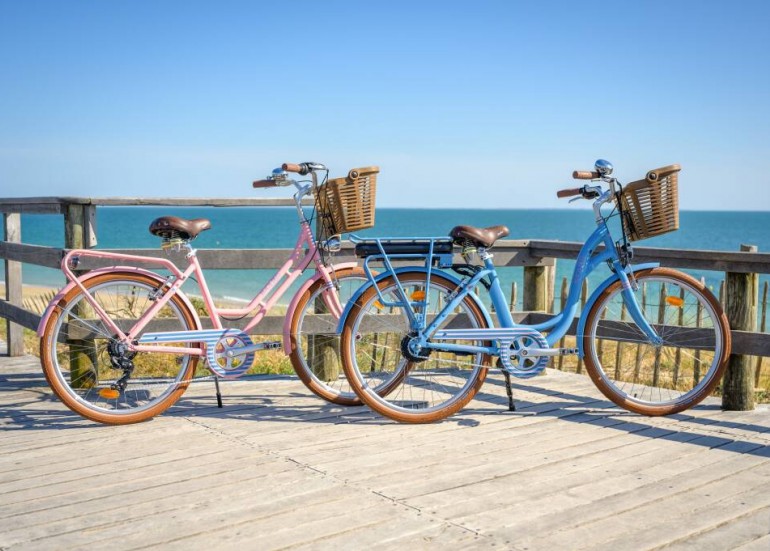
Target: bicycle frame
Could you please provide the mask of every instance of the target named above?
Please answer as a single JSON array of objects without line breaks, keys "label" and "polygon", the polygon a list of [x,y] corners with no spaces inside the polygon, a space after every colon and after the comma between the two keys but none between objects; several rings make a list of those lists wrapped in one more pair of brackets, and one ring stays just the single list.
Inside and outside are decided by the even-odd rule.
[{"label": "bicycle frame", "polygon": [[[222,316],[244,317],[257,310],[243,330],[245,332],[259,324],[290,287],[311,264],[315,263],[315,273],[299,292],[319,279],[323,279],[330,289],[334,284],[332,274],[334,270],[328,268],[323,262],[309,221],[304,215],[300,201],[316,184],[314,173],[313,186],[302,186],[295,196],[300,224],[300,232],[292,253],[286,261],[248,304],[242,308],[218,308],[215,304],[196,254],[196,250],[186,243],[188,267],[183,271],[168,259],[84,249],[71,250],[62,260],[62,270],[70,283],[58,294],[42,317],[37,331],[40,336],[59,299],[75,287],[79,288],[95,313],[114,334],[132,350],[138,352],[156,352],[186,354],[201,356],[206,353],[203,347],[162,346],[136,343],[136,338],[154,317],[180,290],[183,284],[193,275],[196,279],[207,311],[215,330],[224,330]],[[83,282],[97,274],[120,270],[140,272],[156,279],[159,283],[158,295],[152,307],[145,312],[127,332],[121,330],[87,291]],[[95,258],[127,263],[153,266],[157,269],[167,270],[172,274],[165,279],[154,272],[130,266],[119,265],[78,276],[73,271],[81,258]],[[336,293],[323,293],[323,299],[331,314],[339,317],[343,311]],[[187,331],[189,338],[177,338],[174,342],[199,340],[201,325],[196,316],[199,331]],[[288,335],[291,316],[287,316],[284,325],[284,335]],[[357,263],[337,264],[336,269],[351,267]]]},{"label": "bicycle frame", "polygon": [[[657,266],[656,263],[624,267],[607,225],[598,208],[610,198],[607,191],[595,204],[597,227],[581,247],[575,265],[564,309],[550,320],[536,325],[516,324],[509,311],[491,255],[483,250],[478,251],[485,265],[470,278],[460,281],[456,291],[438,314],[426,326],[424,313],[429,305],[429,293],[425,293],[424,300],[412,300],[406,295],[390,260],[420,258],[425,259],[426,289],[429,288],[431,273],[436,272],[432,267],[435,262],[441,267],[451,266],[451,259],[433,257],[433,249],[436,238],[430,238],[429,254],[386,254],[381,239],[376,240],[381,254],[367,257],[363,266],[371,283],[362,287],[350,300],[341,320],[346,318],[347,312],[366,289],[374,285],[380,302],[386,306],[403,307],[409,319],[411,328],[416,334],[416,343],[420,348],[452,352],[499,354],[499,346],[459,345],[442,342],[443,339],[500,339],[508,335],[505,330],[529,329],[540,332],[547,331],[546,341],[551,348],[567,333],[577,311],[583,281],[602,263],[608,263],[613,273],[596,290],[584,309],[578,327],[584,326],[585,314],[601,291],[618,279],[623,289],[622,294],[630,315],[653,343],[662,341],[654,328],[647,322],[635,297],[628,273]],[[490,297],[499,322],[497,327],[474,330],[442,330],[437,333],[437,329],[468,295],[478,304],[488,321],[492,319],[481,302],[471,293],[484,277],[488,279]],[[397,301],[387,301],[376,283],[391,275],[395,276]],[[375,277],[369,263],[382,260],[386,269]],[[558,350],[536,350],[543,355],[557,355]],[[582,356],[582,342],[578,339],[578,354]],[[342,331],[342,321],[337,331]]]}]

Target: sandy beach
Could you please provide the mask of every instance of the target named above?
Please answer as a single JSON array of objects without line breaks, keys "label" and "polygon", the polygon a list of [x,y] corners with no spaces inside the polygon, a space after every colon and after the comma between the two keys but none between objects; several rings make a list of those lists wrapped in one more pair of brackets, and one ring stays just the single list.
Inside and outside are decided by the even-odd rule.
[{"label": "sandy beach", "polygon": [[[30,285],[24,284],[22,290],[24,308],[40,314],[44,311],[46,306],[59,290],[58,288],[35,285]],[[6,300],[6,291],[5,282],[0,282],[0,297]]]}]

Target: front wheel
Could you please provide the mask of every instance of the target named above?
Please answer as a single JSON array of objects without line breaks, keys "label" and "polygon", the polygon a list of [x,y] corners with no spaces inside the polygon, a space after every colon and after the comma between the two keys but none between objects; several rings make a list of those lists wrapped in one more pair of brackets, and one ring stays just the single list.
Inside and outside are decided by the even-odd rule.
[{"label": "front wheel", "polygon": [[338,319],[329,313],[323,299],[323,293],[336,292],[343,309],[358,288],[368,281],[363,269],[357,267],[335,271],[332,275],[335,285],[334,289],[327,289],[326,284],[322,279],[318,280],[305,291],[291,314],[290,349],[290,359],[296,373],[310,391],[329,402],[340,405],[361,405],[361,402],[351,388],[341,370],[339,355],[339,337],[337,333]]},{"label": "front wheel", "polygon": [[[409,319],[404,307],[395,305],[399,300],[398,283],[399,282],[410,301],[427,301],[428,306],[415,308],[429,321],[442,311],[456,291],[456,283],[434,272],[426,291],[426,274],[422,272],[406,272],[399,274],[397,282],[392,275],[380,281],[378,285],[384,300],[381,300],[375,288],[370,286],[357,300],[345,320],[341,340],[343,367],[351,386],[361,400],[380,414],[400,422],[421,423],[437,421],[455,413],[471,400],[483,383],[490,361],[488,354],[431,350],[414,350]],[[466,296],[455,310],[451,312],[438,329],[487,328],[488,324],[478,303],[470,296]],[[483,345],[479,342],[458,340],[450,343],[456,345]]]},{"label": "front wheel", "polygon": [[[60,300],[47,322],[40,344],[41,363],[48,383],[64,404],[77,413],[92,420],[109,424],[125,424],[143,421],[163,412],[177,401],[186,389],[198,363],[198,356],[171,352],[135,353],[130,351],[98,316],[80,288],[75,287]],[[125,334],[155,303],[154,294],[165,282],[143,274],[127,272],[110,272],[84,280],[83,285],[88,294]],[[188,331],[197,329],[195,316],[178,293],[170,299],[155,315],[147,327],[147,331]],[[169,346],[200,346],[192,343],[169,343]]]},{"label": "front wheel", "polygon": [[624,300],[620,280],[612,284],[593,302],[587,315],[583,343],[587,371],[601,392],[617,405],[640,414],[654,416],[677,413],[696,405],[711,393],[721,378],[730,355],[731,337],[728,322],[719,302],[705,286],[686,274],[668,268],[655,268],[636,272],[631,279],[636,281],[635,297],[645,318],[663,340],[661,345],[653,344],[632,319]]}]

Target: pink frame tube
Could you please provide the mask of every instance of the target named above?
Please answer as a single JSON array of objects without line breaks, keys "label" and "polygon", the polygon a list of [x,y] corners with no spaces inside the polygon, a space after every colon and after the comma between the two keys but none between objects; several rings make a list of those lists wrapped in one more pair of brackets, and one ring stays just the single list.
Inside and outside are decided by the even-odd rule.
[{"label": "pink frame tube", "polygon": [[[302,220],[299,235],[292,254],[245,308],[217,308],[194,250],[187,255],[188,266],[183,272],[167,259],[83,249],[70,251],[62,260],[62,270],[67,278],[83,292],[84,296],[106,326],[123,340],[130,343],[155,315],[180,289],[186,280],[194,273],[207,310],[216,329],[223,329],[221,316],[245,316],[256,309],[254,316],[244,329],[245,332],[257,325],[306,269],[314,261],[316,274],[312,281],[322,279],[328,284],[332,283],[332,271],[321,262],[310,225],[306,220]],[[109,317],[90,294],[70,267],[74,259],[81,257],[108,259],[119,261],[152,265],[168,270],[174,280],[170,287],[136,323],[128,333],[124,333]],[[131,344],[131,349],[142,352],[158,352],[188,354],[201,356],[205,352],[200,348],[178,347]],[[337,293],[324,293],[323,298],[331,313],[337,317],[341,315],[342,310]],[[287,314],[284,330],[285,336],[291,320],[291,309]]]}]

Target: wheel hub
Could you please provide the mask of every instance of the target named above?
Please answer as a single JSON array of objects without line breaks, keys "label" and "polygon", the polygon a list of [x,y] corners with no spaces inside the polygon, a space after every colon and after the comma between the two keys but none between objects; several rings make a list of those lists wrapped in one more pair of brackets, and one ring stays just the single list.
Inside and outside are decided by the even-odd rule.
[{"label": "wheel hub", "polygon": [[426,361],[430,355],[431,351],[430,349],[425,349],[419,346],[417,341],[416,334],[412,333],[404,336],[401,342],[401,346],[400,346],[402,355],[408,360],[412,362],[418,363]]}]

